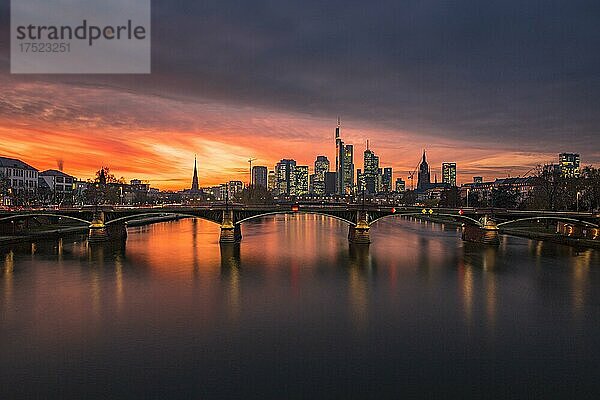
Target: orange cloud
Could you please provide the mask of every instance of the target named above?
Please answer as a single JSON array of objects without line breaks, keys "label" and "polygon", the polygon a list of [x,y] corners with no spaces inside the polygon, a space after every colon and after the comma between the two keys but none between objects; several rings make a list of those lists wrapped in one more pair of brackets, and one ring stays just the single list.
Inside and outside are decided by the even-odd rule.
[{"label": "orange cloud", "polygon": [[[63,160],[65,171],[82,179],[92,178],[101,166],[108,166],[117,177],[148,179],[155,188],[179,190],[190,186],[194,154],[198,156],[201,185],[212,185],[231,180],[248,181],[248,157],[258,158],[254,165],[267,165],[271,169],[280,158],[294,158],[301,164],[312,165],[317,155],[328,155],[333,169],[335,164],[334,132],[335,118],[325,119],[302,114],[285,113],[244,106],[230,105],[195,99],[175,99],[158,95],[139,94],[117,88],[101,86],[82,86],[31,82],[23,83],[6,82],[6,89],[0,95],[0,154],[21,159],[41,170],[57,167],[57,160]],[[408,171],[412,171],[419,161],[422,149],[427,146],[429,161],[433,171],[439,173],[441,161],[457,161],[460,181],[470,181],[472,175],[482,175],[490,179],[497,176],[519,175],[538,163],[553,160],[556,154],[517,153],[473,143],[468,146],[448,138],[442,140],[428,135],[368,126],[360,121],[343,121],[342,139],[355,144],[355,166],[361,168],[365,139],[371,139],[371,147],[380,157],[382,166],[393,166],[396,176],[406,180]]]}]

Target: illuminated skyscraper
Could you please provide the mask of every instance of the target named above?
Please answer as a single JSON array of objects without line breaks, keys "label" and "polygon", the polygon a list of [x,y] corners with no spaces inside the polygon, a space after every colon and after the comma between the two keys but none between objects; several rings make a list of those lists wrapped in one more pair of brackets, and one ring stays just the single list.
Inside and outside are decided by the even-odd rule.
[{"label": "illuminated skyscraper", "polygon": [[308,194],[309,190],[308,171],[309,170],[308,166],[295,166],[295,192],[291,194],[294,194],[300,196]]},{"label": "illuminated skyscraper", "polygon": [[314,170],[313,185],[312,189],[315,194],[321,195],[325,194],[325,175],[329,170],[330,166],[329,161],[326,156],[319,155],[316,159],[314,165]]},{"label": "illuminated skyscraper", "polygon": [[259,186],[265,188],[267,188],[267,167],[263,166],[253,166],[252,169],[252,181],[254,185],[254,186],[258,187]]},{"label": "illuminated skyscraper", "polygon": [[364,174],[361,169],[357,169],[357,174],[356,178],[357,183],[357,187],[356,189],[357,193],[362,193],[364,188],[364,190],[366,190],[365,185],[365,178]]},{"label": "illuminated skyscraper", "polygon": [[430,177],[430,169],[428,164],[426,160],[426,153],[427,152],[423,151],[422,161],[419,167],[417,189],[422,190],[426,189],[430,186],[431,182]]},{"label": "illuminated skyscraper", "polygon": [[403,192],[406,190],[406,186],[405,181],[401,178],[400,177],[396,179],[395,186],[395,191],[398,192]]},{"label": "illuminated skyscraper", "polygon": [[275,168],[276,180],[276,195],[283,196],[290,196],[295,195],[296,177],[295,171],[296,167],[296,161],[292,159],[283,159],[278,163],[277,163]]},{"label": "illuminated skyscraper", "polygon": [[560,171],[562,176],[568,178],[572,178],[579,177],[580,173],[580,155],[576,153],[559,153],[559,159]]},{"label": "illuminated skyscraper", "polygon": [[275,191],[277,187],[277,178],[276,174],[274,170],[270,170],[268,173],[267,182],[267,186],[268,190],[273,191]]},{"label": "illuminated skyscraper", "polygon": [[442,182],[448,184],[453,187],[457,186],[456,185],[456,180],[457,170],[456,163],[452,162],[445,162],[443,163],[442,164]]},{"label": "illuminated skyscraper", "polygon": [[380,175],[379,168],[379,157],[375,155],[373,151],[369,149],[369,142],[367,141],[366,149],[364,153],[363,172],[364,178],[365,191],[370,194],[374,194],[378,192],[378,176]]},{"label": "illuminated skyscraper", "polygon": [[381,176],[381,191],[386,192],[391,192],[392,190],[392,176],[393,172],[391,167],[387,167],[383,169],[383,173]]},{"label": "illuminated skyscraper", "polygon": [[347,145],[340,139],[340,119],[338,116],[338,121],[335,133],[336,145],[336,172],[337,176],[336,191],[339,195],[351,194],[354,184],[354,174],[353,151],[353,145]]}]

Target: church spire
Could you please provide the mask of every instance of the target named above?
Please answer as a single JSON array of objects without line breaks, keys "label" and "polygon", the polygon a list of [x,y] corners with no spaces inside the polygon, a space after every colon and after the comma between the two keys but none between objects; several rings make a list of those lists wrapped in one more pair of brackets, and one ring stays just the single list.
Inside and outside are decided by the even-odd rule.
[{"label": "church spire", "polygon": [[195,154],[194,161],[194,171],[193,175],[192,186],[191,190],[194,191],[198,191],[199,189],[198,177],[197,170],[197,163],[196,156]]}]

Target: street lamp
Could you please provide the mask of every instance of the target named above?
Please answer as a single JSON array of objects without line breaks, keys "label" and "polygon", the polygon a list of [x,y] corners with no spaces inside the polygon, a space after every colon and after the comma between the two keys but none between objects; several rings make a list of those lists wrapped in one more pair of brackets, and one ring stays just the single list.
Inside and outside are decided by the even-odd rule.
[{"label": "street lamp", "polygon": [[581,193],[579,190],[576,195],[576,211],[579,212],[579,201],[581,194]]}]

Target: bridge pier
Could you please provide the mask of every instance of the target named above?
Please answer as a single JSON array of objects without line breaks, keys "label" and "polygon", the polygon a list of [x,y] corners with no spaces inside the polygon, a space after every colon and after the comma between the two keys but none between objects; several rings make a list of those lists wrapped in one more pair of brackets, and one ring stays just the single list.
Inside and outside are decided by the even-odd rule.
[{"label": "bridge pier", "polygon": [[490,245],[499,245],[499,230],[496,223],[491,219],[490,220],[486,215],[483,219],[483,226],[467,225],[463,225],[462,236],[462,240]]},{"label": "bridge pier", "polygon": [[234,218],[233,211],[227,210],[223,212],[223,219],[220,228],[220,236],[219,243],[234,243],[238,242],[242,239],[241,228],[240,224],[234,224]]},{"label": "bridge pier", "polygon": [[92,221],[89,227],[88,242],[98,242],[107,241],[109,237],[106,226],[104,222],[104,213],[100,211],[94,214]]},{"label": "bridge pier", "polygon": [[370,236],[369,231],[370,227],[367,221],[367,211],[357,211],[357,224],[349,226],[348,240],[352,243],[357,244],[370,244]]},{"label": "bridge pier", "polygon": [[89,227],[88,241],[93,243],[96,242],[102,242],[110,240],[122,240],[127,238],[127,223],[118,221],[115,223],[105,224],[105,217],[104,213],[100,211],[94,215],[93,219]]}]

